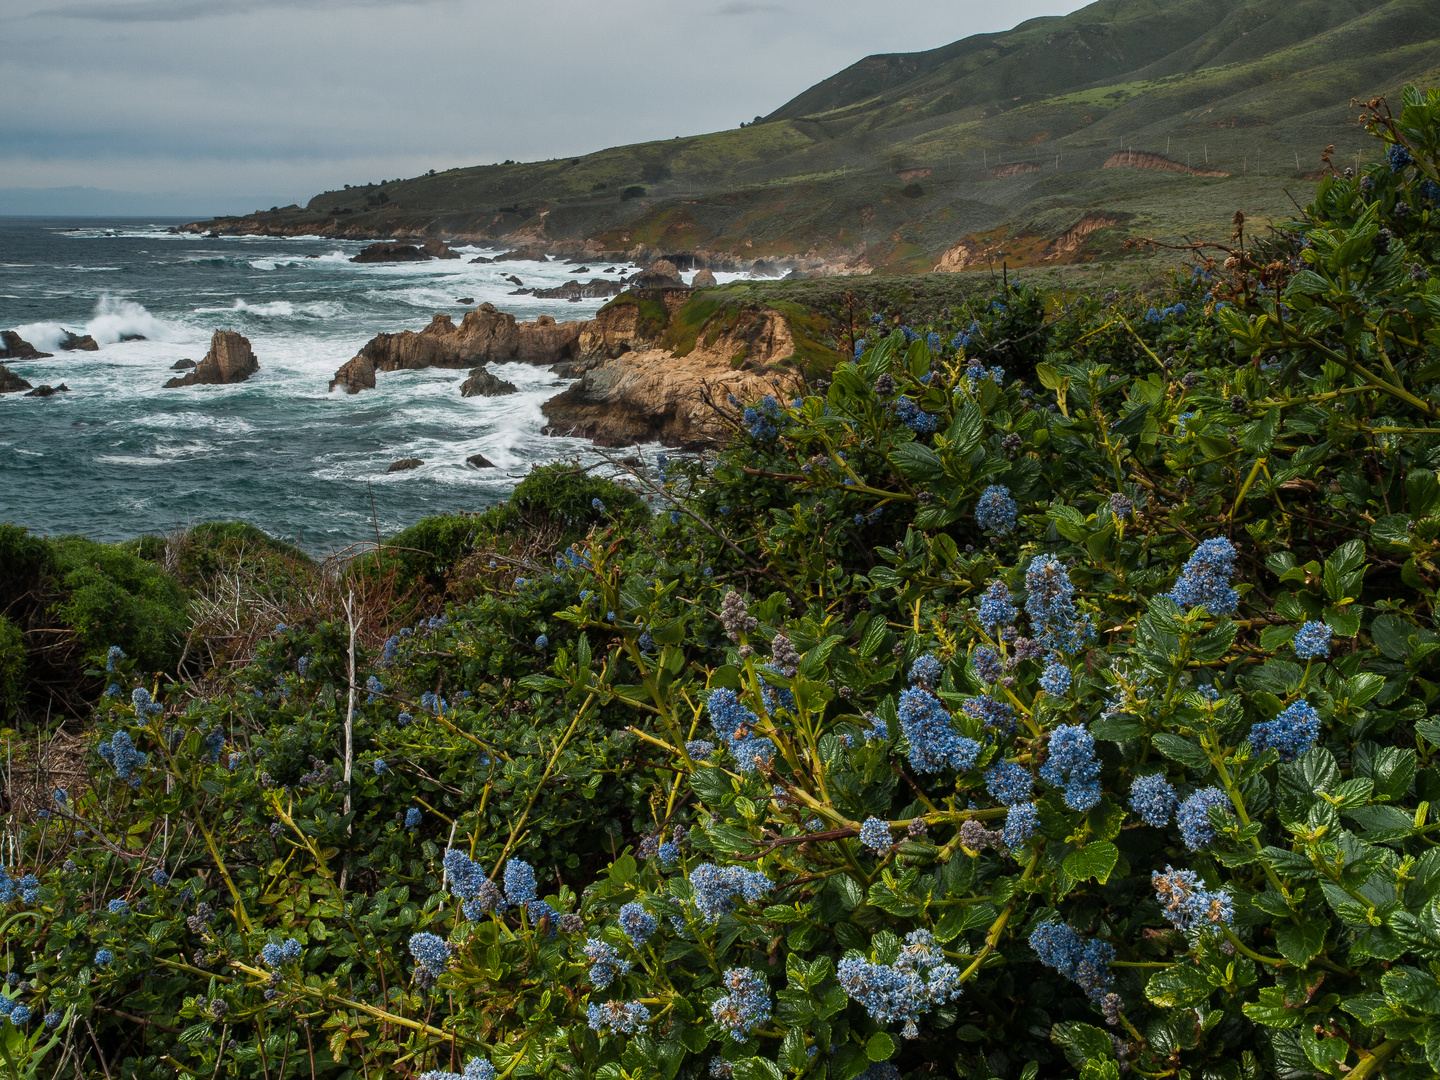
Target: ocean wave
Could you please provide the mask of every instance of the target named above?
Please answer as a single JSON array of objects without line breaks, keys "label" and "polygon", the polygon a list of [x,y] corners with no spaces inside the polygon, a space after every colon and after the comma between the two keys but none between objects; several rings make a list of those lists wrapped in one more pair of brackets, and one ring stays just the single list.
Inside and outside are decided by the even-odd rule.
[{"label": "ocean wave", "polygon": [[230,306],[196,307],[192,312],[199,314],[241,313],[266,318],[331,318],[344,313],[344,305],[339,302],[320,302],[298,305],[288,301],[275,301],[252,303],[237,297]]},{"label": "ocean wave", "polygon": [[[148,340],[176,342],[185,340],[185,335],[176,327],[153,315],[142,304],[104,294],[97,302],[91,317],[84,325],[84,333],[92,336],[98,344],[113,344],[125,337],[141,336]],[[56,352],[68,329],[57,322],[44,321],[19,325],[17,331],[21,337],[42,351]]]},{"label": "ocean wave", "polygon": [[282,267],[302,267],[313,264],[330,265],[348,263],[350,258],[342,251],[337,250],[318,256],[303,256],[285,255],[269,256],[246,260],[233,260],[238,263],[248,262],[250,268],[266,271],[272,271]]}]

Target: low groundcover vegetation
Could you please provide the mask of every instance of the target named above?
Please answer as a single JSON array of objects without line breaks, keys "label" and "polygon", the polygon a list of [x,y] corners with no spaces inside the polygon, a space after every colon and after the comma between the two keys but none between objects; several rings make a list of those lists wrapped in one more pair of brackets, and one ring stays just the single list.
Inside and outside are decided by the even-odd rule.
[{"label": "low groundcover vegetation", "polygon": [[[907,328],[877,312],[851,363],[759,402],[723,402],[737,434],[718,454],[646,462],[625,487],[561,466],[538,472],[506,507],[426,525],[343,569],[348,596],[384,579],[405,624],[371,638],[354,613],[283,622],[236,663],[193,678],[158,676],[119,641],[93,650],[96,705],[87,781],[16,807],[0,890],[5,972],[0,1067],[9,1077],[542,1077],[893,1080],[903,1077],[1432,1077],[1440,1067],[1440,717],[1436,590],[1440,585],[1440,93],[1407,91],[1398,117],[1374,102],[1367,118],[1389,154],[1361,176],[1329,175],[1305,215],[1266,238],[1199,247],[1163,302],[1091,298],[1067,305],[1015,283],[939,325]],[[146,578],[151,610],[172,612],[170,594]],[[160,626],[126,631],[155,656]]]}]

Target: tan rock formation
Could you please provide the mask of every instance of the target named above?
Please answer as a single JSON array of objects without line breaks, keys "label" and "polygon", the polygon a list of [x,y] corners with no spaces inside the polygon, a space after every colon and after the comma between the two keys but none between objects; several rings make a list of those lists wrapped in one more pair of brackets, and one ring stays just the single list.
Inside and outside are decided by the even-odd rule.
[{"label": "tan rock formation", "polygon": [[401,459],[391,464],[387,470],[390,473],[412,470],[418,468],[424,464],[423,459],[413,458]]},{"label": "tan rock formation", "polygon": [[231,384],[245,381],[259,370],[259,365],[247,338],[237,332],[220,330],[213,334],[210,348],[203,359],[183,377],[173,378],[164,383],[165,389],[202,384]]},{"label": "tan rock formation", "polygon": [[437,238],[426,239],[423,249],[424,253],[431,258],[438,259],[461,259],[460,253],[451,250],[447,243]]},{"label": "tan rock formation", "polygon": [[691,282],[691,288],[695,289],[707,287],[712,287],[717,285],[717,279],[712,271],[707,268],[697,271]]},{"label": "tan rock formation", "polygon": [[49,358],[54,354],[40,352],[32,345],[23,339],[15,331],[0,331],[0,360],[30,359]]},{"label": "tan rock formation", "polygon": [[[704,340],[686,356],[677,357],[665,349],[645,348],[625,352],[584,373],[579,382],[543,405],[548,434],[586,437],[601,445],[617,447],[655,440],[671,446],[700,447],[724,439],[726,430],[705,398],[723,407],[731,394],[746,402],[775,392],[776,376],[739,369],[740,363],[758,368],[790,358],[796,349],[786,320],[778,312],[766,311],[740,321],[711,341]],[[617,327],[612,324],[603,340],[618,344]]]},{"label": "tan rock formation", "polygon": [[66,331],[66,337],[59,344],[59,348],[63,351],[98,351],[99,345],[91,335],[78,335],[72,331]]},{"label": "tan rock formation", "polygon": [[469,377],[462,384],[460,390],[462,396],[467,398],[478,396],[490,397],[505,396],[517,392],[516,386],[511,382],[499,379],[484,366],[480,365],[471,370]]},{"label": "tan rock formation", "polygon": [[635,284],[643,288],[684,288],[685,284],[678,269],[672,261],[660,259],[638,275],[634,280]]}]

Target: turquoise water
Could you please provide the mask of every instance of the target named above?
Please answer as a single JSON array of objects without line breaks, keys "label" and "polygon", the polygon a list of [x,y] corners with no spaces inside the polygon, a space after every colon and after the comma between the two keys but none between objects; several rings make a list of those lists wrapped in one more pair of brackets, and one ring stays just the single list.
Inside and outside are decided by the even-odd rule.
[{"label": "turquoise water", "polygon": [[[206,520],[241,518],[319,554],[395,531],[430,513],[479,508],[504,498],[533,463],[590,456],[588,442],[542,436],[541,404],[567,385],[546,369],[516,363],[491,368],[520,389],[509,397],[462,399],[458,390],[466,372],[434,370],[380,374],[378,389],[353,396],[326,393],[330,375],[377,332],[422,329],[438,311],[455,317],[486,299],[523,320],[547,314],[560,320],[589,318],[603,301],[563,302],[510,296],[509,273],[531,286],[557,285],[576,275],[561,263],[508,262],[494,266],[454,260],[362,266],[347,261],[364,244],[313,238],[205,238],[167,233],[170,222],[0,218],[0,329],[18,329],[31,344],[50,352],[63,328],[94,335],[101,349],[8,365],[34,385],[67,383],[72,392],[45,399],[0,395],[0,519],[43,533],[77,532],[108,541],[175,529]],[[176,359],[201,360],[214,329],[233,329],[249,337],[261,368],[246,384],[162,390]],[[420,469],[389,475],[388,465],[405,456],[424,459]],[[480,452],[499,468],[475,471],[463,462]]]}]

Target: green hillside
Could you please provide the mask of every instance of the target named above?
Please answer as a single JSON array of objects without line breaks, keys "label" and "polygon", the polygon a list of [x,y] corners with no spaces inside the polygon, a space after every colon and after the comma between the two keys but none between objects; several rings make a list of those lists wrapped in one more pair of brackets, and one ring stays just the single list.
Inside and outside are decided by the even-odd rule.
[{"label": "green hillside", "polygon": [[[806,255],[849,260],[861,268],[928,269],[963,239],[974,257],[1004,258],[1013,264],[1067,262],[1115,253],[1127,234],[1178,235],[1215,226],[1238,207],[1260,218],[1293,210],[1285,192],[1304,203],[1326,147],[1335,145],[1338,168],[1368,152],[1350,102],[1390,92],[1406,81],[1431,82],[1440,70],[1440,7],[1431,0],[1102,0],[1068,16],[1031,20],[1006,33],[974,36],[928,52],[871,56],[809,89],[759,122],[740,129],[615,148],[574,159],[465,168],[395,182],[326,192],[299,207],[208,223],[203,227],[362,236],[439,235],[539,244],[558,251],[699,251],[745,258]],[[1116,153],[1133,151],[1164,156],[1181,171],[1104,166]],[[1105,223],[1095,231],[1070,232],[1081,220]]]}]

